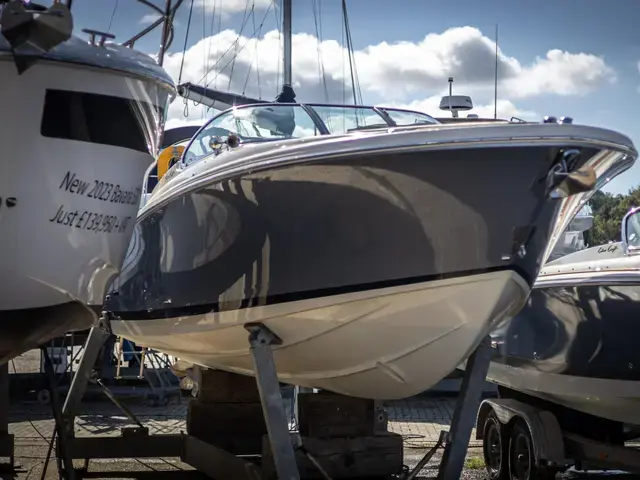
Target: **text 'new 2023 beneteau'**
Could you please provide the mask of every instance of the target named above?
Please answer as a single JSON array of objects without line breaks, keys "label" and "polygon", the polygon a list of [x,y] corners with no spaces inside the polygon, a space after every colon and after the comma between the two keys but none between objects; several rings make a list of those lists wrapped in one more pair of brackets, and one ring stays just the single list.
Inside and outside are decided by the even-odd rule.
[{"label": "text 'new 2023 beneteau'", "polygon": [[496,323],[521,309],[553,243],[601,179],[614,176],[631,166],[637,154],[630,139],[613,131],[567,123],[473,122],[443,124],[424,114],[394,109],[308,104],[263,104],[235,107],[213,118],[194,136],[178,163],[163,176],[137,218],[135,255],[104,304],[112,331],[141,345],[149,346],[197,364],[244,374],[255,374],[244,324],[260,321],[283,340],[273,353],[280,381],[361,397],[386,399],[406,397],[425,390],[449,373],[471,352]]},{"label": "text 'new 2023 beneteau'", "polygon": [[119,271],[134,227],[144,174],[156,154],[163,129],[166,110],[175,90],[171,79],[151,57],[127,47],[96,39],[100,32],[89,32],[93,38],[89,42],[72,36],[72,16],[66,5],[57,1],[50,9],[13,0],[0,5],[0,104],[7,115],[0,131],[1,154],[0,197],[0,363],[69,330],[87,328],[98,320],[94,310],[101,307],[107,287]]}]

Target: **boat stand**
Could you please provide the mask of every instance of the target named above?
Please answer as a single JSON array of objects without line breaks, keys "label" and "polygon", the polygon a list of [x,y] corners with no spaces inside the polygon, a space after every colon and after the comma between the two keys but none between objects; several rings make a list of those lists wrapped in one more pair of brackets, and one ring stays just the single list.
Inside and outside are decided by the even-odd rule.
[{"label": "boat stand", "polygon": [[8,458],[9,464],[1,464],[0,471],[8,470],[13,471],[14,467],[14,436],[8,432],[8,416],[10,404],[9,379],[8,363],[0,365],[0,457]]},{"label": "boat stand", "polygon": [[[61,415],[64,452],[59,449],[56,454],[67,459],[67,464],[75,459],[85,459],[85,471],[91,458],[178,457],[203,473],[215,478],[241,480],[257,480],[277,474],[278,480],[299,480],[309,469],[302,465],[303,458],[322,478],[330,478],[324,470],[319,457],[312,456],[307,448],[309,438],[290,433],[273,355],[273,348],[283,342],[267,327],[259,322],[246,325],[255,372],[257,392],[254,396],[256,403],[244,403],[241,410],[254,412],[254,405],[264,420],[267,434],[263,438],[263,467],[259,467],[252,459],[239,457],[239,453],[188,434],[149,434],[147,429],[141,426],[123,429],[120,437],[102,437],[74,438],[74,419],[86,388],[91,379],[93,367],[108,333],[101,327],[94,327],[89,334],[82,359],[71,384]],[[458,480],[462,473],[468,444],[475,421],[491,354],[490,340],[488,336],[467,360],[462,387],[456,406],[450,432],[442,432],[439,444],[446,444],[439,470],[438,480]],[[390,433],[371,437],[347,435],[337,442],[348,449],[351,441],[360,441],[360,445],[371,444],[372,452],[368,453],[369,457],[390,455],[391,462],[402,461],[402,440],[399,435]],[[436,450],[432,448],[412,471],[400,475],[401,479],[408,480],[416,477]],[[310,401],[309,396],[326,402],[327,395],[304,393],[306,402]],[[265,471],[265,447],[269,453],[270,471]],[[321,424],[316,420],[310,428],[307,420],[307,430]],[[346,396],[342,400],[360,401]],[[245,417],[249,423],[253,422],[253,417]],[[368,426],[376,431],[380,428]],[[386,430],[386,420],[382,429]]]},{"label": "boat stand", "polygon": [[273,355],[272,346],[282,344],[282,340],[261,323],[249,323],[244,326],[249,332],[250,349],[256,374],[256,379],[262,405],[270,443],[279,480],[299,480],[299,473],[289,430]]},{"label": "boat stand", "polygon": [[491,344],[491,338],[487,335],[467,361],[461,390],[456,402],[448,439],[441,462],[438,476],[439,480],[459,479],[462,473],[472,431],[475,424],[477,414],[482,398],[484,384],[488,371],[492,353]]}]

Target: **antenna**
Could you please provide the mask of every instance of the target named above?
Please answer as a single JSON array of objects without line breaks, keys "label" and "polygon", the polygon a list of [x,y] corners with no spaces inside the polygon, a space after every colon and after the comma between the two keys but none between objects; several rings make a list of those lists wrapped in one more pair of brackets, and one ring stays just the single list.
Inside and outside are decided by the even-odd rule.
[{"label": "antenna", "polygon": [[452,89],[453,81],[454,81],[453,77],[449,77],[448,79],[449,85],[449,109],[454,117],[457,117],[457,112],[454,112],[452,109],[452,101],[451,103],[452,97]]},{"label": "antenna", "polygon": [[494,96],[494,119],[497,119],[497,107],[498,85],[498,23],[495,26],[495,61]]}]

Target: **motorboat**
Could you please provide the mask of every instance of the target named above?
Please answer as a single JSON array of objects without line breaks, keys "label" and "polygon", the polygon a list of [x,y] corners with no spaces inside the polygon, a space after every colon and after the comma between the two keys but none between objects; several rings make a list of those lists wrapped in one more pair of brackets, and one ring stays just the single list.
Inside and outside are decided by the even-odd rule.
[{"label": "motorboat", "polygon": [[160,180],[137,217],[140,248],[126,275],[119,276],[103,307],[112,333],[195,364],[250,375],[255,374],[244,324],[260,321],[283,340],[273,353],[280,381],[358,397],[386,399],[409,397],[430,387],[455,368],[500,321],[515,314],[523,306],[552,246],[549,239],[556,239],[596,187],[631,166],[638,154],[629,138],[612,131],[548,119],[541,123],[499,122],[443,124],[423,113],[399,109],[325,104],[265,103],[236,106],[214,117],[192,138],[179,160]]},{"label": "motorboat", "polygon": [[592,227],[594,218],[593,213],[589,205],[587,203],[578,213],[574,219],[570,222],[565,231],[559,239],[549,257],[549,261],[555,260],[561,257],[583,249],[587,247],[585,241],[584,232],[588,230]]},{"label": "motorboat", "polygon": [[487,379],[503,387],[502,395],[525,394],[566,408],[601,419],[640,426],[640,351],[635,333],[640,306],[640,208],[635,207],[622,220],[621,241],[589,248],[567,255],[546,265],[538,278],[525,308],[508,323],[492,334],[494,354]]},{"label": "motorboat", "polygon": [[148,55],[111,41],[108,33],[87,30],[89,40],[72,36],[73,18],[66,4],[56,1],[49,9],[33,3],[11,0],[0,6],[0,97],[5,113],[10,112],[0,133],[3,150],[0,183],[0,275],[5,280],[0,291],[0,364],[67,331],[88,328],[97,320],[107,287],[120,270],[135,223],[145,171],[157,153],[169,102],[175,95],[175,87],[167,73]]}]

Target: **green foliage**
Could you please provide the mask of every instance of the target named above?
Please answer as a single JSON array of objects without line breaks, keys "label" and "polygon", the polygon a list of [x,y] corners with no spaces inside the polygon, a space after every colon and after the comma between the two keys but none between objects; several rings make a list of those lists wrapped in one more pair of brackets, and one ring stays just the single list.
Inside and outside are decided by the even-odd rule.
[{"label": "green foliage", "polygon": [[483,457],[477,456],[471,456],[465,460],[464,466],[466,469],[475,470],[484,469],[485,467],[485,463]]},{"label": "green foliage", "polygon": [[584,232],[585,241],[588,245],[593,246],[604,244],[610,241],[621,241],[620,223],[625,214],[632,208],[640,205],[640,186],[630,190],[627,195],[604,193],[601,191],[596,192],[591,198],[589,203],[593,211],[594,218],[592,228]]}]

